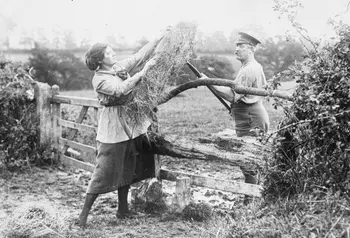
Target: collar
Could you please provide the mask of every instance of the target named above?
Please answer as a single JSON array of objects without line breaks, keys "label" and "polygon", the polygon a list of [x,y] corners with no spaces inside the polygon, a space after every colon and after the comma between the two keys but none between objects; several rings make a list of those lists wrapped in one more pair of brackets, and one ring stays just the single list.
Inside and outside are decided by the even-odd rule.
[{"label": "collar", "polygon": [[117,72],[113,70],[98,70],[96,71],[95,72],[95,73],[100,74],[107,74],[115,76],[117,75]]},{"label": "collar", "polygon": [[243,67],[249,64],[249,63],[254,61],[255,59],[253,55],[249,56],[243,63],[242,61],[242,67]]}]

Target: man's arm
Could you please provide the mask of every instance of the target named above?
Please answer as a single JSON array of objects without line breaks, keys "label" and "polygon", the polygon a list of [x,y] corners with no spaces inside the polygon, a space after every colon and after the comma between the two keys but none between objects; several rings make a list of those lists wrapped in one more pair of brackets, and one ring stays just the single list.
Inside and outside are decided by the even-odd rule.
[{"label": "man's arm", "polygon": [[216,92],[217,92],[219,96],[220,96],[226,100],[230,102],[233,102],[234,98],[234,95],[232,90],[231,89],[231,88],[224,86],[223,86],[212,85],[208,87],[211,87]]},{"label": "man's arm", "polygon": [[[234,98],[234,94],[230,87],[222,86],[212,85],[208,85],[208,87],[209,87],[215,91],[219,96],[226,100],[230,102],[233,102]],[[202,77],[199,79],[204,79],[209,78],[204,74],[202,72]]]}]

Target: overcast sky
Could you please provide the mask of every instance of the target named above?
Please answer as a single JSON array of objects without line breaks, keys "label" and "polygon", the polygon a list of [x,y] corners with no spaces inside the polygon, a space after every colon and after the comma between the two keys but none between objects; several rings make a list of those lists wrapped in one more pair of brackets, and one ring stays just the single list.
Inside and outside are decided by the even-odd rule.
[{"label": "overcast sky", "polygon": [[[18,34],[23,29],[30,30],[36,28],[41,28],[49,38],[54,29],[73,30],[77,36],[89,33],[94,41],[103,40],[106,35],[117,34],[124,36],[128,39],[133,40],[139,39],[144,36],[150,39],[169,25],[173,25],[181,21],[195,21],[202,32],[209,33],[219,30],[228,35],[232,30],[241,28],[249,24],[253,24],[261,26],[267,35],[283,34],[288,30],[290,25],[284,20],[278,19],[278,13],[273,11],[274,0],[142,0],[22,0],[0,0],[0,15],[11,18],[17,26],[17,31],[10,34]],[[298,19],[311,35],[321,37],[329,32],[329,28],[326,23],[329,18],[346,11],[349,0],[301,0],[305,8],[299,12]],[[337,18],[350,24],[350,11]]]}]

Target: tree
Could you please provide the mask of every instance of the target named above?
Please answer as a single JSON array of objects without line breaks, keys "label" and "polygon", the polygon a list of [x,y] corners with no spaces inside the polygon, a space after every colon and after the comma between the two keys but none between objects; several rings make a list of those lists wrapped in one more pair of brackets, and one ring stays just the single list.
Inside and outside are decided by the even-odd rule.
[{"label": "tree", "polygon": [[144,36],[137,42],[138,44],[136,48],[135,52],[139,51],[139,49],[140,49],[150,41],[145,37]]},{"label": "tree", "polygon": [[76,43],[74,33],[71,31],[67,31],[65,32],[64,33],[63,41],[64,43],[65,49],[75,49],[77,48],[77,44]]},{"label": "tree", "polygon": [[[271,78],[274,75],[288,69],[291,66],[296,62],[300,62],[302,59],[305,52],[301,44],[293,40],[285,40],[285,38],[281,36],[277,36],[274,38],[269,38],[263,42],[261,47],[256,52],[256,59],[262,64],[267,78]],[[289,78],[284,79],[288,80]]]},{"label": "tree", "polygon": [[9,36],[10,32],[14,29],[16,25],[11,18],[4,16],[0,14],[0,32],[4,33],[0,36],[0,47],[2,43],[7,48],[11,47],[10,46],[9,41]]},{"label": "tree", "polygon": [[22,46],[26,49],[31,49],[33,47],[34,43],[34,39],[29,36],[25,36],[27,35],[23,36],[22,36],[19,41],[19,44],[24,45]]},{"label": "tree", "polygon": [[290,197],[301,194],[305,197],[305,193],[316,194],[321,200],[325,196],[329,197],[330,193],[335,193],[337,198],[343,196],[348,198],[350,194],[350,168],[349,164],[350,124],[350,52],[349,48],[350,42],[350,26],[342,23],[332,25],[338,34],[338,41],[333,45],[328,45],[321,47],[308,36],[306,31],[295,19],[300,2],[296,0],[292,1],[276,0],[276,10],[283,14],[287,14],[288,18],[304,40],[308,41],[314,47],[306,53],[302,62],[279,74],[274,78],[277,82],[286,77],[296,78],[299,84],[294,93],[294,99],[292,104],[284,106],[286,116],[280,123],[280,128],[275,137],[273,147],[274,157],[268,160],[264,186],[264,194],[267,199],[281,199],[281,197]]},{"label": "tree", "polygon": [[86,89],[92,87],[90,80],[91,80],[92,74],[87,68],[82,61],[73,54],[66,50],[55,52],[51,52],[46,48],[41,48],[37,46],[31,51],[31,55],[32,55],[29,59],[29,63],[31,67],[34,67],[35,71],[35,77],[38,81],[47,83],[51,86],[55,84],[66,90],[81,89]]},{"label": "tree", "polygon": [[114,48],[118,46],[118,43],[116,38],[115,35],[107,35],[105,39],[105,42],[110,45]]},{"label": "tree", "polygon": [[61,28],[56,26],[53,30],[52,29],[54,37],[52,43],[53,47],[57,49],[61,49],[64,48],[65,44],[64,39],[64,34]]},{"label": "tree", "polygon": [[209,37],[208,37],[206,46],[208,51],[211,52],[224,52],[231,51],[232,49],[229,43],[229,42],[222,31],[216,31]]},{"label": "tree", "polygon": [[196,49],[201,52],[232,52],[234,48],[234,44],[231,43],[226,37],[222,31],[217,31],[210,35],[206,35],[201,32],[200,31],[197,35],[196,45]]}]

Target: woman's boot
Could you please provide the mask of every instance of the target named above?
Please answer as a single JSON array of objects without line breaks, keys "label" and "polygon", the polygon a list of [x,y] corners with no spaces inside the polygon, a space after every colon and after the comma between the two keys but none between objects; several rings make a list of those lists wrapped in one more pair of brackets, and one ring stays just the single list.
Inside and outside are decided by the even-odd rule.
[{"label": "woman's boot", "polygon": [[94,202],[98,196],[98,194],[86,194],[86,196],[83,208],[81,214],[80,213],[79,218],[78,225],[83,228],[84,227],[86,226],[87,219],[89,212],[90,211],[92,206]]},{"label": "woman's boot", "polygon": [[118,204],[117,217],[123,219],[129,216],[130,210],[129,212],[127,197],[128,199],[128,194],[130,186],[128,185],[124,186],[123,186],[119,188],[118,189]]}]

